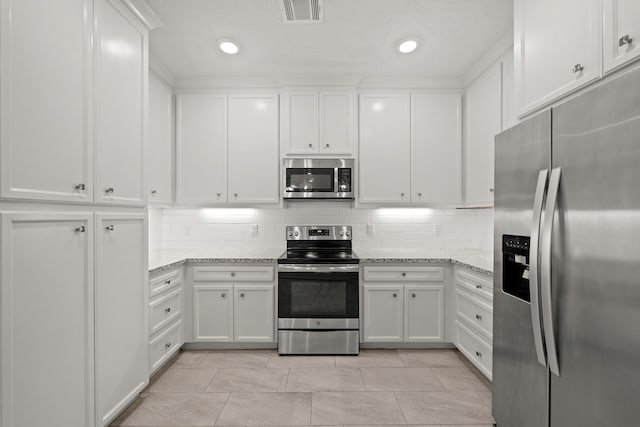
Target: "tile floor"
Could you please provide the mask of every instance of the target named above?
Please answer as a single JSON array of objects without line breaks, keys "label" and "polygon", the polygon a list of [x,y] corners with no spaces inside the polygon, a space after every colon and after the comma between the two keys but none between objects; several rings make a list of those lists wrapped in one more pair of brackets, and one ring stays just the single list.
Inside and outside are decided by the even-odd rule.
[{"label": "tile floor", "polygon": [[359,356],[281,356],[271,350],[245,350],[241,351],[183,351],[155,376],[141,396],[112,426],[140,426],[149,427],[172,426],[187,427],[221,425],[228,426],[347,426],[399,425],[484,427],[493,425],[491,414],[491,385],[457,350],[363,350]]}]

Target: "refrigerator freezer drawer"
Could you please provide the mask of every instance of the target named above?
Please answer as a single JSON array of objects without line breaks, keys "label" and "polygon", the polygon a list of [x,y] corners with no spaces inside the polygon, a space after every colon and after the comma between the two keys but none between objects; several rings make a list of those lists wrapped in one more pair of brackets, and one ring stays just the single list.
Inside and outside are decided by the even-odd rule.
[{"label": "refrigerator freezer drawer", "polygon": [[457,314],[470,325],[480,334],[484,336],[486,339],[491,340],[493,335],[493,308],[488,304],[475,297],[459,286],[457,288]]},{"label": "refrigerator freezer drawer", "polygon": [[457,347],[487,378],[492,379],[492,346],[485,340],[470,330],[459,318],[456,322],[457,330]]}]

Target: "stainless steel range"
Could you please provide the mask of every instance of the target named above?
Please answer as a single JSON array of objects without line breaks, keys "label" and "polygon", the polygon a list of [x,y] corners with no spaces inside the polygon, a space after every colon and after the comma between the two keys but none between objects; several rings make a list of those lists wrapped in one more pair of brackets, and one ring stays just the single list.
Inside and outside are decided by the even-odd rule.
[{"label": "stainless steel range", "polygon": [[278,354],[350,354],[357,355],[359,351],[359,260],[352,250],[352,231],[350,226],[291,226],[286,228],[287,242],[287,250],[278,261]]}]

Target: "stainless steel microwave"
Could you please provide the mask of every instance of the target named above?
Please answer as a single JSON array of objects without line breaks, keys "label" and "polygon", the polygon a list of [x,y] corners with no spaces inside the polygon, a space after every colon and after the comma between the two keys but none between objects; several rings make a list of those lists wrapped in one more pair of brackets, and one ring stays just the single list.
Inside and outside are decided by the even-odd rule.
[{"label": "stainless steel microwave", "polygon": [[354,159],[308,159],[292,158],[284,159],[283,176],[284,192],[283,196],[284,200],[325,199],[339,199],[348,200],[354,198]]}]

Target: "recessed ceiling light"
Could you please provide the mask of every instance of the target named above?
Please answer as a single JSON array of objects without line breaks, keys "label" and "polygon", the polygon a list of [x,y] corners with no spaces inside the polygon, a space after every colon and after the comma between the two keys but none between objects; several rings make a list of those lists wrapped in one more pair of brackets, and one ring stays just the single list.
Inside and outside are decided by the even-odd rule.
[{"label": "recessed ceiling light", "polygon": [[235,41],[231,39],[225,38],[218,40],[218,45],[222,52],[232,55],[238,53],[239,49],[238,43]]},{"label": "recessed ceiling light", "polygon": [[404,39],[406,40],[402,40],[398,43],[397,48],[400,53],[410,53],[414,51],[417,47],[419,42],[415,39]]}]

